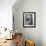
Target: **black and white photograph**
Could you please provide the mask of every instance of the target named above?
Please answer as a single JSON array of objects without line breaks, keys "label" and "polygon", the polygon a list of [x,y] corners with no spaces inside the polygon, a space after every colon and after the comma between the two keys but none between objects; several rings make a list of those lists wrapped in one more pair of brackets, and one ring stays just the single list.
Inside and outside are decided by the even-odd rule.
[{"label": "black and white photograph", "polygon": [[34,12],[24,12],[23,15],[23,26],[26,27],[35,27],[36,25],[36,13]]}]

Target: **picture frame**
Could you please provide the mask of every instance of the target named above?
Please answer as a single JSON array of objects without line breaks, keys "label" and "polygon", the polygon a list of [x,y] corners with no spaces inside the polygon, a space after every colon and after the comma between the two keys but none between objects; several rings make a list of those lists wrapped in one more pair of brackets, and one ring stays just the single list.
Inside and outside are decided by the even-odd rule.
[{"label": "picture frame", "polygon": [[36,12],[23,12],[23,27],[29,27],[33,28],[36,27]]}]

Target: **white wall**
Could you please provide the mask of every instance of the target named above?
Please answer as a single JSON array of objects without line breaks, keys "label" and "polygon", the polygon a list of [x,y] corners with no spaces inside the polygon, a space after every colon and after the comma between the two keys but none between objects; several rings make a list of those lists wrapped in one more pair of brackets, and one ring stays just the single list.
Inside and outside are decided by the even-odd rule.
[{"label": "white wall", "polygon": [[42,46],[46,46],[46,0],[42,0],[41,5],[41,37],[42,39],[41,38],[42,42]]},{"label": "white wall", "polygon": [[[19,31],[17,32],[22,32],[23,34],[24,39],[27,39],[25,38],[29,39],[34,40],[36,45],[37,46],[41,46],[41,34],[42,30],[41,32],[41,26],[40,21],[41,23],[41,16],[40,18],[41,14],[41,0],[22,0],[24,1],[19,4],[21,5],[18,5],[17,9],[15,4],[14,6],[15,6],[13,9],[15,22],[15,29]],[[23,12],[36,12],[36,28],[24,28],[23,25]]]},{"label": "white wall", "polygon": [[12,28],[12,7],[16,1],[17,0],[0,0],[0,27],[6,27],[10,29]]}]

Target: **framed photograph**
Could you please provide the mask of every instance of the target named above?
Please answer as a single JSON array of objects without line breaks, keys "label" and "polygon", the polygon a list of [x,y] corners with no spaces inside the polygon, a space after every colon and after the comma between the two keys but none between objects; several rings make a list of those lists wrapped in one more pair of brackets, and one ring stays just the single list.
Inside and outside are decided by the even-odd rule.
[{"label": "framed photograph", "polygon": [[23,15],[23,27],[36,27],[36,12],[24,12]]}]

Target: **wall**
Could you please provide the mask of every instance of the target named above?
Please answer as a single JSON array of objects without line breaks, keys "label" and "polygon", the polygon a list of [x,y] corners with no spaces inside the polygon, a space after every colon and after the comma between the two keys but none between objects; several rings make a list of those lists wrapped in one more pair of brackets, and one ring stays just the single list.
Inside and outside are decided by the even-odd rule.
[{"label": "wall", "polygon": [[[14,6],[16,7],[13,7],[13,10],[15,22],[14,21],[15,26],[15,30],[18,30],[18,32],[22,32],[23,34],[24,39],[27,39],[25,38],[33,40],[35,42],[36,46],[41,46],[41,31],[42,33],[41,28],[41,22],[40,24],[41,20],[41,0],[23,0],[20,4],[20,6],[19,4],[17,8],[15,4]],[[23,25],[23,12],[36,12],[36,28],[24,28]],[[17,4],[17,3],[16,2],[16,4]]]},{"label": "wall", "polygon": [[15,0],[0,0],[0,27],[6,27],[10,29],[12,29],[12,8],[13,4],[17,1]]},{"label": "wall", "polygon": [[42,40],[41,38],[42,42],[42,46],[46,46],[46,0],[42,0],[41,3],[41,20],[40,18],[41,22],[41,36]]}]

